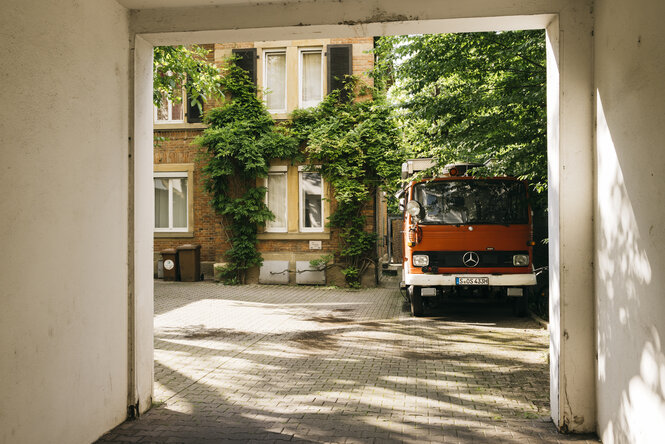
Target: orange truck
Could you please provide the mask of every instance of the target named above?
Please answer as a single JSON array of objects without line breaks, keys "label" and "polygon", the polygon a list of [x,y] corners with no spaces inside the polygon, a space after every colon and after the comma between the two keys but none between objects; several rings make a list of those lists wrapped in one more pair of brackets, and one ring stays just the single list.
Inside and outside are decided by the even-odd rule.
[{"label": "orange truck", "polygon": [[[523,316],[527,310],[527,295],[536,283],[533,261],[533,234],[532,213],[529,203],[527,182],[511,177],[473,177],[470,172],[481,164],[453,164],[446,166],[440,176],[409,182],[403,190],[401,201],[404,209],[403,238],[403,271],[401,287],[406,289],[413,316],[422,316],[425,306],[433,305],[433,298],[443,299],[447,296],[494,296],[511,299],[516,314]],[[404,179],[416,172],[426,170],[435,165],[432,159],[410,159],[402,165],[402,175]]]}]

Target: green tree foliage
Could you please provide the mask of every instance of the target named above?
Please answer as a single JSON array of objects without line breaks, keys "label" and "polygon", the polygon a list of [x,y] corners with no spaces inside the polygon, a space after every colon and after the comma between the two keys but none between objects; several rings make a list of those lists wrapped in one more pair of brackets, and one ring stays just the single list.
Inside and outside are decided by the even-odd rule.
[{"label": "green tree foliage", "polygon": [[258,227],[275,218],[264,202],[266,187],[256,185],[258,179],[267,177],[270,159],[293,159],[299,156],[298,142],[287,133],[284,127],[277,126],[267,111],[264,104],[256,96],[256,89],[243,70],[231,63],[219,83],[230,99],[222,106],[211,110],[205,115],[205,122],[210,125],[196,141],[204,151],[204,167],[205,187],[211,196],[211,204],[217,213],[225,217],[231,247],[226,253],[229,264],[223,272],[226,283],[244,283],[246,270],[253,266],[260,266],[263,260],[257,249],[257,235]]},{"label": "green tree foliage", "polygon": [[156,106],[160,106],[163,96],[174,102],[179,103],[182,99],[182,89],[184,86],[192,106],[198,106],[202,111],[202,104],[210,99],[222,96],[220,69],[205,60],[209,51],[197,45],[193,45],[189,47],[181,46],[163,46],[155,47],[153,57],[153,101]]},{"label": "green tree foliage", "polygon": [[[357,287],[361,276],[369,264],[376,262],[373,256],[376,239],[375,233],[366,231],[366,218],[363,214],[363,208],[372,201],[378,188],[394,189],[399,179],[401,164],[405,157],[398,145],[398,129],[385,99],[376,94],[371,100],[368,96],[356,101],[356,81],[347,83],[347,95],[337,91],[330,94],[315,108],[294,111],[289,130],[300,142],[308,159],[313,166],[332,187],[337,206],[329,220],[331,226],[339,229],[342,245],[338,255],[346,265],[342,270],[350,286]],[[340,100],[341,96],[349,97],[349,100]]]},{"label": "green tree foliage", "polygon": [[[414,157],[436,157],[441,165],[457,161],[480,162],[493,159],[486,173],[515,175],[529,180],[534,190],[539,194],[546,189],[547,172],[546,151],[546,90],[545,40],[543,31],[518,31],[512,32],[470,33],[387,37],[378,39],[376,49],[378,62],[376,68],[377,85],[390,86],[389,95],[396,104],[404,130],[402,142]],[[540,200],[540,206],[544,206],[544,192]]]}]

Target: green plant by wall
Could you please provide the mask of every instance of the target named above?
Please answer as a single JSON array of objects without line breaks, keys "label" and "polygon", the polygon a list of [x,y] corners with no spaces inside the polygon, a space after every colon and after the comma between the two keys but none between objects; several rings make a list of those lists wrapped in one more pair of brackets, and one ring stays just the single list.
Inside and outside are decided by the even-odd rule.
[{"label": "green plant by wall", "polygon": [[[378,187],[393,189],[397,187],[404,154],[398,145],[398,129],[383,96],[367,88],[359,88],[355,80],[346,85],[349,100],[340,100],[344,95],[337,91],[330,94],[315,108],[294,111],[289,128],[291,134],[298,139],[308,160],[331,186],[337,206],[329,220],[331,226],[338,229],[342,245],[337,253],[344,265],[342,271],[349,286],[356,287],[360,286],[360,278],[369,265],[376,262],[375,252],[376,234],[366,230],[366,218],[362,211],[375,198]],[[363,95],[358,99],[357,90]]]},{"label": "green plant by wall", "polygon": [[226,253],[228,264],[222,272],[223,281],[233,284],[244,283],[248,267],[261,266],[262,258],[257,249],[257,235],[258,227],[275,218],[264,202],[266,187],[257,186],[258,179],[267,177],[270,159],[296,159],[299,155],[299,147],[296,139],[289,135],[284,127],[276,125],[263,104],[256,96],[256,88],[244,71],[230,62],[220,83],[228,98],[223,105],[206,113],[204,120],[209,126],[197,140],[203,151],[205,187],[211,198],[211,203],[216,212],[224,217],[231,247]]}]

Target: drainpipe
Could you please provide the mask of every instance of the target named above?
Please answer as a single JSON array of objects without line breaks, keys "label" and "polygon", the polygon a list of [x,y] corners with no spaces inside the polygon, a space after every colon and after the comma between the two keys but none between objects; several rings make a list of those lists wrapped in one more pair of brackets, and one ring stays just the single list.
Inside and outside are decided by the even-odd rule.
[{"label": "drainpipe", "polygon": [[[375,191],[374,202],[374,215],[375,233],[379,233],[379,191],[378,186]],[[375,259],[376,259],[374,268],[375,280],[375,285],[379,285],[379,276],[378,271],[380,258],[379,255],[379,236],[377,236],[377,241],[375,245]]]}]

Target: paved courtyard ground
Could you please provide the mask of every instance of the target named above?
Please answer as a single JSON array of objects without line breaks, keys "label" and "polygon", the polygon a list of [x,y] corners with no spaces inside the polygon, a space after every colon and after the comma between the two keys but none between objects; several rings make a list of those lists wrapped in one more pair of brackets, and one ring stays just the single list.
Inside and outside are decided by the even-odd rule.
[{"label": "paved courtyard ground", "polygon": [[217,442],[386,443],[516,443],[597,442],[589,437],[559,435],[549,418],[548,395],[547,332],[533,320],[512,317],[508,308],[501,305],[454,304],[425,318],[412,318],[398,291],[394,287],[356,291],[331,288],[271,286],[226,286],[209,282],[191,283],[155,282],[155,383],[153,408],[138,420],[127,422],[102,437],[99,442],[213,443]]}]

